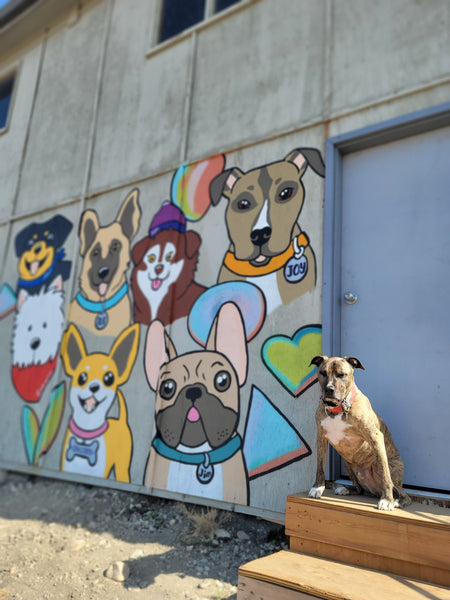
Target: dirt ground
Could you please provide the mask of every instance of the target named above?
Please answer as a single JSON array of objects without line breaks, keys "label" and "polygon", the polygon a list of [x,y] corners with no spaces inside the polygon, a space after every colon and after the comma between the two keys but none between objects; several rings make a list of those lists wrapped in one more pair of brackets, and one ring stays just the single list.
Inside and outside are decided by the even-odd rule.
[{"label": "dirt ground", "polygon": [[127,599],[176,600],[236,600],[238,567],[248,561],[287,547],[287,539],[282,526],[249,516],[166,500],[153,497],[11,473],[3,474],[0,490],[0,600],[98,599],[117,600]]}]

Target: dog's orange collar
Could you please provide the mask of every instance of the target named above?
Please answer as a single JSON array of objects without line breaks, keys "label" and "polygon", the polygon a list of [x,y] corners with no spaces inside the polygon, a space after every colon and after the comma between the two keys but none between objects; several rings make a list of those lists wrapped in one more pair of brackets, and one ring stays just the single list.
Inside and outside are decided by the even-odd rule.
[{"label": "dog's orange collar", "polygon": [[351,405],[354,401],[356,396],[357,389],[354,383],[351,390],[344,400],[340,405],[334,407],[330,407],[326,405],[325,406],[326,411],[331,414],[339,414],[343,412],[343,410],[347,413],[350,409]]},{"label": "dog's orange collar", "polygon": [[[282,253],[276,256],[272,257],[268,263],[262,266],[254,266],[249,261],[237,259],[231,251],[228,251],[224,259],[224,264],[229,270],[238,275],[243,276],[259,276],[272,273],[283,267],[289,259],[293,257],[295,252],[294,247],[294,242],[292,241],[289,247]],[[307,237],[303,232],[297,236],[297,242],[299,247],[303,246],[305,248],[309,245],[309,241]]]}]

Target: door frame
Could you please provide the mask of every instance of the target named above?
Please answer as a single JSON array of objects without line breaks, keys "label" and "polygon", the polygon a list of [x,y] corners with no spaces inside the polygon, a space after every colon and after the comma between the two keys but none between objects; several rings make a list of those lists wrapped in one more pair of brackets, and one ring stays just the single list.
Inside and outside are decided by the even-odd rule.
[{"label": "door frame", "polygon": [[[329,138],[326,142],[326,166],[325,189],[323,258],[322,317],[322,348],[324,353],[330,356],[341,355],[341,322],[340,315],[342,294],[340,273],[342,249],[340,232],[342,231],[342,181],[343,159],[345,155],[444,127],[450,126],[450,102],[411,113]],[[333,451],[329,464],[330,478],[336,480],[342,476],[340,457]]]}]

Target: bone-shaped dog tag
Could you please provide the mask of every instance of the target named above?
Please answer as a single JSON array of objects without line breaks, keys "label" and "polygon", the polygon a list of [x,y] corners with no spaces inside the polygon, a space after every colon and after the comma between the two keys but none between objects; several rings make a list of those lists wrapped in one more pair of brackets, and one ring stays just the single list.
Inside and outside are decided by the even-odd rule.
[{"label": "bone-shaped dog tag", "polygon": [[101,311],[103,312],[98,313],[95,319],[95,327],[100,330],[104,329],[107,326],[108,322],[108,316],[106,311]]},{"label": "bone-shaped dog tag", "polygon": [[198,481],[203,484],[207,484],[211,481],[214,476],[214,469],[210,462],[209,456],[205,452],[205,459],[203,463],[198,465],[196,473]]},{"label": "bone-shaped dog tag", "polygon": [[302,280],[305,276],[307,272],[308,268],[308,260],[304,254],[305,246],[298,246],[297,239],[294,239],[294,255],[286,264],[284,270],[284,275],[286,280],[290,283],[297,283]]}]

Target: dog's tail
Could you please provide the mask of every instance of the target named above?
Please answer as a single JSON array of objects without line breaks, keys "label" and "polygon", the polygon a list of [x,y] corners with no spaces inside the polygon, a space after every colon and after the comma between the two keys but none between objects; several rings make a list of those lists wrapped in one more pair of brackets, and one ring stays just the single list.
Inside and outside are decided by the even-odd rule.
[{"label": "dog's tail", "polygon": [[124,425],[128,425],[128,416],[126,403],[123,395],[121,391],[117,389],[117,397],[119,404],[119,414],[117,419],[120,424],[126,426]]}]

